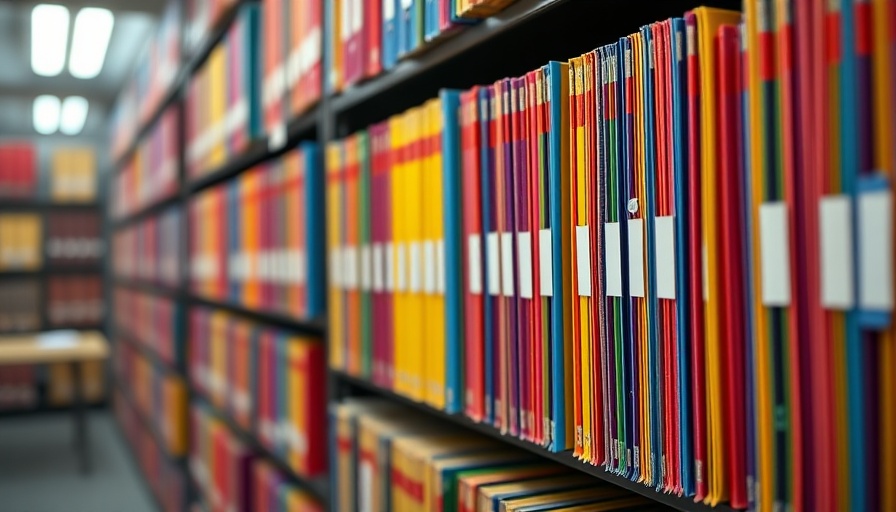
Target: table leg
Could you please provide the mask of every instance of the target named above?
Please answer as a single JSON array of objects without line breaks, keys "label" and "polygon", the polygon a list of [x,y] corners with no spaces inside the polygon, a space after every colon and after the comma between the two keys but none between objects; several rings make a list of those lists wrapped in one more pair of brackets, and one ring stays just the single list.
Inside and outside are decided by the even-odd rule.
[{"label": "table leg", "polygon": [[90,471],[90,460],[88,435],[86,421],[86,409],[81,380],[81,365],[77,362],[71,363],[73,383],[73,408],[75,424],[75,434],[74,438],[76,449],[79,453],[80,464],[82,474],[88,474]]}]

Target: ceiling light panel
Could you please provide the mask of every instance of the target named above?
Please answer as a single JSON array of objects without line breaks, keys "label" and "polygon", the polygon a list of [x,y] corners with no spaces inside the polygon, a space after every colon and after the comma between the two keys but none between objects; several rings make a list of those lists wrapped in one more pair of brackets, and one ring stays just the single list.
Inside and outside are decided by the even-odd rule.
[{"label": "ceiling light panel", "polygon": [[42,95],[35,98],[33,105],[33,122],[35,130],[40,134],[45,135],[49,135],[54,133],[59,129],[61,105],[58,97],[51,95]]},{"label": "ceiling light panel", "polygon": [[114,17],[111,11],[101,8],[83,8],[75,16],[71,52],[69,60],[69,71],[75,78],[88,79],[96,77],[102,69],[109,43],[114,23]]},{"label": "ceiling light panel", "polygon": [[85,98],[78,96],[69,96],[62,102],[59,129],[64,135],[76,135],[80,133],[85,125],[88,109],[88,102]]},{"label": "ceiling light panel", "polygon": [[69,12],[67,8],[61,5],[41,4],[33,8],[31,18],[31,63],[33,71],[38,75],[51,77],[60,74],[65,66],[66,53],[69,25]]}]

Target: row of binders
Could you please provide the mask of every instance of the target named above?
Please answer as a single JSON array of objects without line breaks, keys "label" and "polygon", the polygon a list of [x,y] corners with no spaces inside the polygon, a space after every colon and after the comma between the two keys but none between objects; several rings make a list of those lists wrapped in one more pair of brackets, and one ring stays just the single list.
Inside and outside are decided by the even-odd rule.
[{"label": "row of binders", "polygon": [[40,215],[32,213],[5,213],[0,215],[0,271],[33,270],[40,268],[43,262],[43,224]]},{"label": "row of binders", "polygon": [[15,332],[33,332],[41,329],[42,321],[42,309],[44,305],[41,299],[41,283],[38,279],[30,278],[5,279],[0,287],[0,332],[4,333]]},{"label": "row of binders", "polygon": [[114,193],[110,195],[111,211],[113,218],[122,218],[137,212],[154,203],[174,196],[178,190],[178,162],[180,143],[178,136],[178,122],[179,110],[177,104],[166,108],[148,134],[140,142],[132,153],[127,156],[113,177],[111,187]]},{"label": "row of binders", "polygon": [[892,27],[882,21],[896,12],[888,2],[861,3],[757,0],[743,13],[701,7],[564,62],[552,62],[525,75],[462,91],[442,91],[438,98],[327,147],[330,365],[450,412],[458,412],[554,451],[573,449],[577,458],[662,491],[741,509],[884,510],[896,507],[896,492],[883,484],[896,475],[896,449],[887,436],[896,425],[896,398],[890,368],[896,359],[893,337],[893,104]]},{"label": "row of binders", "polygon": [[208,402],[247,432],[253,433],[261,444],[301,476],[311,478],[325,474],[327,458],[324,421],[326,397],[325,380],[324,346],[320,341],[258,324],[221,310],[195,308],[190,312],[189,335],[189,371],[192,387],[208,398]]},{"label": "row of binders", "polygon": [[0,144],[0,198],[11,199],[34,198],[37,194],[39,177],[36,148],[32,143],[25,141],[5,141]]},{"label": "row of binders", "polygon": [[46,231],[45,252],[49,265],[71,266],[98,264],[104,254],[104,245],[102,235],[102,218],[100,212],[82,211],[68,211],[62,210],[48,213],[46,217]]},{"label": "row of binders", "polygon": [[321,95],[322,83],[322,25],[323,3],[319,0],[274,0],[265,3],[262,9],[261,30],[261,83],[260,106],[264,131],[274,139],[285,141],[286,120],[301,114],[318,101]]},{"label": "row of binders", "polygon": [[134,406],[123,393],[119,390],[114,393],[113,409],[117,420],[139,465],[143,477],[147,482],[160,508],[165,512],[183,512],[188,486],[183,471],[178,463],[167,455],[165,448],[157,443],[153,435]]},{"label": "row of binders", "polygon": [[281,156],[241,173],[239,177],[207,190],[194,197],[189,212],[191,230],[190,257],[192,290],[203,297],[232,302],[249,308],[288,315],[295,318],[312,319],[321,316],[324,310],[324,277],[321,272],[323,253],[323,187],[317,145],[307,142]]},{"label": "row of binders", "polygon": [[511,4],[513,0],[458,1],[448,0],[366,0],[360,1],[338,0],[333,2],[323,2],[329,12],[326,17],[329,21],[325,35],[327,48],[332,49],[327,62],[328,68],[327,79],[328,91],[338,92],[359,82],[394,68],[402,59],[409,58],[426,50],[435,43],[459,32],[465,25],[469,25],[496,14]]},{"label": "row of binders", "polygon": [[174,300],[168,297],[137,291],[126,287],[118,286],[113,289],[114,318],[119,335],[144,347],[172,366],[183,360],[184,355],[182,329],[183,323],[183,309],[176,304]]},{"label": "row of binders", "polygon": [[45,303],[48,327],[78,327],[97,326],[101,325],[104,317],[104,295],[102,278],[99,274],[88,275],[52,276],[46,276],[46,290]]},{"label": "row of binders", "polygon": [[115,256],[112,265],[115,276],[119,278],[149,282],[175,289],[181,281],[180,268],[181,237],[183,226],[181,210],[177,206],[172,206],[153,216],[142,219],[138,222],[116,230],[112,236],[112,246]]},{"label": "row of binders", "polygon": [[166,453],[174,457],[186,454],[188,448],[187,415],[188,402],[186,384],[181,377],[157,365],[143,353],[122,338],[117,344],[113,359],[113,366],[115,373],[115,382],[124,384],[125,389],[130,390],[133,404],[145,421],[150,422],[165,444],[164,448]]},{"label": "row of binders", "polygon": [[250,141],[260,135],[261,121],[257,107],[259,95],[257,74],[259,53],[259,19],[261,7],[254,3],[247,3],[239,7],[236,18],[221,40],[212,50],[208,58],[192,77],[186,90],[185,105],[185,164],[188,179],[195,179],[213,171],[224,164],[231,158],[245,151]]},{"label": "row of binders", "polygon": [[342,512],[361,510],[391,510],[397,512],[515,512],[548,510],[557,511],[627,511],[666,510],[649,499],[554,463],[544,461],[534,455],[496,440],[458,430],[394,403],[373,399],[356,398],[331,406],[332,436],[335,440],[333,509]]},{"label": "row of binders", "polygon": [[208,512],[251,512],[255,511],[276,512],[292,512],[297,511],[318,512],[324,510],[323,506],[306,491],[294,485],[277,468],[260,456],[236,434],[210,408],[195,402],[191,409],[191,429],[195,441],[192,445],[189,457],[190,472],[198,485],[205,508]]}]

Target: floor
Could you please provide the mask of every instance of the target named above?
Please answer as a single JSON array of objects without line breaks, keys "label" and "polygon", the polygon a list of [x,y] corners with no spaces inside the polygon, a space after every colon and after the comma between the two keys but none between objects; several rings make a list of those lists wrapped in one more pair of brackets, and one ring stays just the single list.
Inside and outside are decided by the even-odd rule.
[{"label": "floor", "polygon": [[73,422],[70,414],[54,413],[0,418],[0,512],[156,512],[156,507],[112,415],[106,411],[90,411],[89,425],[93,470],[89,475],[80,475],[77,454],[72,444]]}]

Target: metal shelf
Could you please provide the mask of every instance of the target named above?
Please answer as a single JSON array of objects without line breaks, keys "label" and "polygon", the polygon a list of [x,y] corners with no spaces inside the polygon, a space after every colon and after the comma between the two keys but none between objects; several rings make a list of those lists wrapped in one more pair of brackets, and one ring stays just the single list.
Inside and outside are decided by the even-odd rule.
[{"label": "metal shelf", "polygon": [[190,295],[190,299],[193,303],[210,307],[224,309],[262,323],[268,324],[305,334],[323,336],[326,329],[326,320],[322,318],[309,319],[303,320],[280,313],[255,310],[232,302],[210,299],[195,295]]}]

